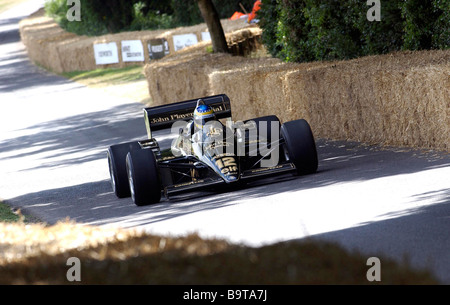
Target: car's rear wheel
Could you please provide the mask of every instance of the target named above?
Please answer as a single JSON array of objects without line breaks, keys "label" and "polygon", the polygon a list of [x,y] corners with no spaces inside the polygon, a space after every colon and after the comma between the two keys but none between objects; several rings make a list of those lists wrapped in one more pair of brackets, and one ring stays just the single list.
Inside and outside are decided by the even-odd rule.
[{"label": "car's rear wheel", "polygon": [[111,185],[114,192],[118,198],[124,198],[130,196],[130,191],[128,181],[126,166],[126,156],[130,151],[139,150],[140,146],[138,142],[129,142],[111,146],[108,148],[107,153]]},{"label": "car's rear wheel", "polygon": [[[278,162],[277,154],[274,159],[272,155],[274,148],[271,143],[278,147],[279,134],[280,126],[280,121],[278,117],[274,115],[270,115],[251,119],[245,122],[246,123],[252,121],[256,124],[257,134],[257,139],[251,139],[256,135],[247,129],[245,134],[246,140],[249,144],[248,153],[251,154],[256,152],[256,158],[262,167],[275,166]],[[273,130],[273,126],[277,126],[275,130]],[[254,157],[251,162],[255,162]]]},{"label": "car's rear wheel", "polygon": [[157,165],[155,157],[151,149],[141,149],[143,150],[130,151],[126,158],[126,163],[129,185],[133,202],[137,205],[140,206],[158,203],[161,198],[161,184]]},{"label": "car's rear wheel", "polygon": [[[276,122],[278,126],[278,130],[280,126],[280,122],[278,117],[274,115],[270,115],[268,116],[260,117],[249,120],[244,123],[248,123],[250,121],[254,121],[256,124],[257,129],[258,133],[258,137],[262,134],[266,133],[265,134],[267,138],[267,142],[270,143],[272,142],[272,122]],[[277,132],[277,137],[278,135],[278,131]],[[266,123],[261,123],[264,122]]]},{"label": "car's rear wheel", "polygon": [[305,119],[301,119],[284,123],[281,127],[281,137],[285,140],[286,156],[296,167],[297,171],[297,174],[301,175],[310,174],[316,172],[318,167],[318,158],[316,146],[313,134],[309,124]]}]

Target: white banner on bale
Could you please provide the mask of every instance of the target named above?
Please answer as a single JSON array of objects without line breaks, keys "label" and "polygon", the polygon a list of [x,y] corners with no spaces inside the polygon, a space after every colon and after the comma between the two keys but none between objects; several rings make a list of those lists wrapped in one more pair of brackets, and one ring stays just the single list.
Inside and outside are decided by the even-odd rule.
[{"label": "white banner on bale", "polygon": [[112,64],[117,63],[119,62],[119,58],[118,54],[117,45],[114,41],[110,43],[105,43],[95,44],[93,45],[94,49],[94,53],[95,59],[97,65]]},{"label": "white banner on bale", "polygon": [[123,62],[142,62],[145,60],[144,57],[144,50],[142,42],[139,40],[126,40],[121,42],[122,50],[122,58]]},{"label": "white banner on bale", "polygon": [[211,39],[210,32],[201,32],[202,41],[210,41]]},{"label": "white banner on bale", "polygon": [[178,51],[184,48],[198,43],[197,35],[195,34],[183,34],[179,35],[175,35],[173,36],[174,50],[177,51]]}]

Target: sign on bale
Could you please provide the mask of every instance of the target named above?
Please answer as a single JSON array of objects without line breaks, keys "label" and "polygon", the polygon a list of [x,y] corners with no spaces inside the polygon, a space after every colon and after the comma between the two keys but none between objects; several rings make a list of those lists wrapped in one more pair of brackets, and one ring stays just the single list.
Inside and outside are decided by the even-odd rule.
[{"label": "sign on bale", "polygon": [[94,44],[94,53],[96,64],[99,65],[111,64],[118,63],[119,61],[117,46],[118,45],[114,42],[109,42],[111,43],[106,43]]},{"label": "sign on bale", "polygon": [[170,53],[168,41],[164,38],[160,38],[158,39],[152,39],[148,41],[148,48],[150,61],[153,60],[160,59],[169,54]]},{"label": "sign on bale", "polygon": [[210,32],[201,32],[202,41],[211,41],[211,39]]},{"label": "sign on bale", "polygon": [[145,61],[143,44],[140,40],[125,40],[121,42],[122,48],[122,58],[123,62],[143,62]]},{"label": "sign on bale", "polygon": [[197,44],[198,43],[198,39],[196,34],[182,34],[180,35],[174,35],[173,38],[174,47],[175,51],[178,51],[186,47]]}]

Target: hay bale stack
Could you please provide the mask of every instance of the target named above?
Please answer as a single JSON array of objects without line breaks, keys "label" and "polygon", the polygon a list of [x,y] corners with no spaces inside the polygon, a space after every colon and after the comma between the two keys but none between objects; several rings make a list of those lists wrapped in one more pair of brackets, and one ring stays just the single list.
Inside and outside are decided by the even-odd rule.
[{"label": "hay bale stack", "polygon": [[[149,39],[160,38],[168,32],[163,31],[144,31],[140,32],[136,31],[132,32],[113,34],[109,34],[95,37],[79,36],[75,36],[65,40],[59,41],[56,47],[61,60],[62,72],[94,70],[98,68],[121,68],[134,65],[142,65],[146,62],[149,62],[149,56],[148,49],[146,46]],[[115,41],[119,57],[119,62],[114,64],[96,65],[93,44],[110,43]],[[144,62],[127,62],[123,61],[121,49],[121,42],[125,40],[140,40],[144,48]]]},{"label": "hay bale stack", "polygon": [[19,27],[22,40],[27,49],[28,55],[34,62],[55,72],[63,72],[61,60],[57,47],[59,42],[69,39],[73,39],[76,35],[63,30],[50,18],[45,16],[45,11],[40,9],[28,18],[21,21]]},{"label": "hay bale stack", "polygon": [[399,52],[387,55],[371,56],[348,61],[320,62],[297,64],[287,64],[271,58],[253,58],[233,57],[217,54],[206,54],[199,48],[194,51],[188,49],[176,56],[170,56],[158,63],[146,67],[150,94],[156,105],[213,94],[226,93],[232,101],[233,120],[243,120],[266,115],[275,114],[283,121],[305,118],[309,121],[316,136],[333,139],[358,141],[366,143],[449,150],[450,132],[450,95],[450,51]]},{"label": "hay bale stack", "polygon": [[258,49],[262,48],[261,38],[262,30],[258,27],[251,27],[247,28],[236,30],[226,35],[227,43],[230,50],[233,55],[244,56],[248,56],[252,52]]},{"label": "hay bale stack", "polygon": [[261,116],[282,113],[285,106],[285,97],[284,78],[288,70],[295,68],[296,65],[290,64],[283,64],[280,60],[271,58],[264,58],[254,59],[250,58],[238,65],[231,66],[225,70],[216,71],[210,75],[210,81],[212,90],[215,94],[222,93],[226,93],[230,98],[232,102],[233,120],[245,120]]},{"label": "hay bale stack", "polygon": [[245,58],[234,57],[229,54],[208,54],[204,52],[205,42],[199,45],[191,48],[198,51],[191,52],[189,47],[180,51],[180,56],[169,56],[153,63],[146,65],[144,70],[148,83],[150,97],[153,105],[158,105],[176,102],[181,100],[185,100],[197,98],[215,94],[211,89],[209,75],[216,71],[220,71],[231,65],[237,65],[241,62],[245,62]]},{"label": "hay bale stack", "polygon": [[[150,60],[148,52],[147,43],[150,39],[159,38],[164,38],[168,41],[171,52],[174,53],[173,35],[177,35],[193,33],[197,36],[198,41],[201,41],[201,33],[208,31],[206,24],[204,23],[198,25],[186,27],[181,27],[169,30],[139,31],[110,34],[96,37],[80,36],[64,31],[52,18],[45,16],[45,9],[41,9],[20,22],[20,30],[22,39],[27,48],[29,56],[34,62],[48,69],[57,73],[92,70],[99,68],[120,68],[132,65],[149,63]],[[94,53],[93,44],[115,42],[118,49],[119,59],[119,63],[103,65],[96,65]],[[144,47],[144,62],[124,62],[122,58],[121,47],[122,40],[140,40]],[[260,29],[241,20],[231,20],[225,19],[221,20],[224,31],[228,33],[245,28],[251,29],[247,33],[255,33]]]},{"label": "hay bale stack", "polygon": [[362,140],[367,130],[378,130],[378,125],[372,123],[380,121],[376,118],[380,112],[380,106],[370,101],[373,97],[371,88],[370,75],[373,71],[364,68],[364,64],[356,61],[351,65],[343,62],[329,63],[322,63],[308,67],[302,67],[286,76],[286,102],[289,111],[285,114],[287,121],[302,117],[308,120],[317,136],[335,139],[345,139]]},{"label": "hay bale stack", "polygon": [[378,100],[382,101],[383,109],[382,118],[383,132],[380,136],[388,143],[396,145],[417,147],[433,149],[450,150],[450,51],[433,51],[426,54],[417,52],[403,58],[404,64],[396,69],[380,71],[374,80],[374,85]]},{"label": "hay bale stack", "polygon": [[449,149],[449,79],[450,51],[427,51],[425,52],[404,52],[380,56],[371,56],[349,61],[332,62],[308,69],[300,69],[289,74],[286,78],[287,103],[292,111],[288,119],[303,117],[309,120],[317,136],[335,139],[352,140],[369,143],[379,143],[389,145],[412,146],[424,148]]}]

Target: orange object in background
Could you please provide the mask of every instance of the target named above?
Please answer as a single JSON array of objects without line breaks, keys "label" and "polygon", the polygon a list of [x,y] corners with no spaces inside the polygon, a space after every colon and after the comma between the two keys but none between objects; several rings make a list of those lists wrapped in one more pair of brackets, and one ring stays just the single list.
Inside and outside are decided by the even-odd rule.
[{"label": "orange object in background", "polygon": [[248,23],[249,23],[256,18],[257,12],[259,10],[261,5],[261,1],[260,0],[256,0],[258,1],[255,1],[252,11],[249,15],[248,18]]},{"label": "orange object in background", "polygon": [[246,14],[236,11],[230,18],[230,20],[238,20],[238,19],[247,17],[247,14]]}]

